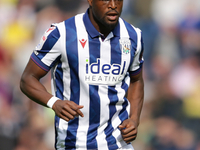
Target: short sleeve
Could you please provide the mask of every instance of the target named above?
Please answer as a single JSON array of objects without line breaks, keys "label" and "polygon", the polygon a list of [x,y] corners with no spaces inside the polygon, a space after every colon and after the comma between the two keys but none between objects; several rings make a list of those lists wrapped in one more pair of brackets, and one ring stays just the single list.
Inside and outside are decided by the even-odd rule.
[{"label": "short sleeve", "polygon": [[142,35],[142,33],[140,29],[136,28],[137,36],[137,48],[135,52],[133,61],[129,69],[129,73],[132,77],[132,75],[136,75],[139,74],[142,69],[142,67],[144,60],[143,56],[144,46]]},{"label": "short sleeve", "polygon": [[55,64],[59,59],[61,55],[60,48],[60,42],[59,44],[60,34],[58,28],[54,25],[53,25],[48,29],[46,30],[41,39],[39,43],[36,47],[31,56],[31,59],[41,68],[46,71],[49,71]]}]

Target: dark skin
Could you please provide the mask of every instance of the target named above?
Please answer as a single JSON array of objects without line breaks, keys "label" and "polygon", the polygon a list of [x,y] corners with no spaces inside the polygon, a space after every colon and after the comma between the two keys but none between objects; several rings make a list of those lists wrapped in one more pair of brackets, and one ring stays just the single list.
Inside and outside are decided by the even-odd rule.
[{"label": "dark skin", "polygon": [[[119,127],[121,131],[123,139],[127,143],[131,142],[136,139],[137,133],[137,127],[138,129],[140,115],[143,103],[144,89],[143,91],[144,86],[142,74],[142,70],[140,73],[134,76],[131,76],[130,85],[127,94],[127,98],[130,102],[131,107],[130,110],[130,118],[124,121]],[[89,11],[89,16],[92,23],[96,29],[106,37],[112,30],[117,25],[119,17],[121,13],[123,4],[123,0],[87,0],[90,6]],[[42,69],[37,65],[30,59],[22,75],[20,85],[22,92],[35,102],[47,107],[47,102],[52,96],[52,94],[48,93],[45,87],[41,84],[40,79],[48,73]],[[57,100],[54,104],[52,108],[55,112],[57,116],[67,121],[69,121],[79,116],[84,117],[84,114],[80,111],[84,106],[76,104],[72,101],[66,100]]]},{"label": "dark skin", "polygon": [[122,124],[118,127],[121,129],[122,136],[125,142],[128,143],[129,143],[136,139],[138,126],[139,126],[139,121],[142,108],[143,104],[144,94],[144,84],[143,80],[142,71],[138,74],[130,77],[130,85],[128,89],[127,96],[128,101],[129,99],[130,105],[130,118],[126,120],[124,120]]},{"label": "dark skin", "polygon": [[123,4],[123,0],[88,0],[89,6],[90,4],[89,12],[89,16],[92,23],[97,30],[98,31],[106,37],[114,28],[117,24],[122,11]]},{"label": "dark skin", "polygon": [[[53,95],[47,92],[46,88],[40,83],[40,79],[46,75],[48,73],[42,69],[35,64],[32,59],[30,59],[23,73],[21,78],[20,87],[23,93],[27,95],[29,98],[38,103],[42,105],[47,107],[47,105],[46,105],[48,101]],[[53,110],[55,111],[56,115],[63,119],[67,121],[73,120],[75,116],[79,116],[83,117],[84,116],[82,112],[79,110],[84,107],[79,105],[78,105],[72,101],[67,100],[61,101],[63,100],[59,100],[55,102],[53,106]]]}]

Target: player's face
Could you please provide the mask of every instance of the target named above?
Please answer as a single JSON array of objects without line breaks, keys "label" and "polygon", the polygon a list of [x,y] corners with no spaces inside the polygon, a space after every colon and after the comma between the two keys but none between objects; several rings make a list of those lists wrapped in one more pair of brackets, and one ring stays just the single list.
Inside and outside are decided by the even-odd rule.
[{"label": "player's face", "polygon": [[112,29],[115,27],[118,22],[118,20],[120,16],[122,11],[123,1],[124,0],[88,0],[88,1],[90,5],[91,10],[92,8],[92,18],[98,25],[102,25],[107,28]]}]

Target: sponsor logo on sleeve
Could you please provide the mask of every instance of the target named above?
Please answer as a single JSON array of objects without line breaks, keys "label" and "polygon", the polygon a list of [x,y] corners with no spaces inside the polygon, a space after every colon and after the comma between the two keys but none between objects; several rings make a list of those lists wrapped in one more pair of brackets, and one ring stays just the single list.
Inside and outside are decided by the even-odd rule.
[{"label": "sponsor logo on sleeve", "polygon": [[47,39],[48,35],[57,27],[54,26],[52,27],[51,27],[48,29],[46,31],[42,37],[39,43],[36,47],[36,50],[40,50],[44,44]]}]

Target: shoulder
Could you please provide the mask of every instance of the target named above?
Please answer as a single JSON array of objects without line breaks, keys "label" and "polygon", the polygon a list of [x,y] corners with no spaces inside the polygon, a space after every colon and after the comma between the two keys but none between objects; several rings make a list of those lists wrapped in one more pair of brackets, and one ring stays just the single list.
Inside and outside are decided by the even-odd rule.
[{"label": "shoulder", "polygon": [[58,30],[60,33],[61,34],[65,32],[65,31],[69,29],[70,30],[75,30],[77,25],[81,25],[77,22],[79,22],[84,19],[82,19],[84,14],[78,14],[65,20],[59,23],[53,23],[52,26],[55,26]]},{"label": "shoulder", "polygon": [[65,20],[62,22],[61,21],[61,25],[63,22],[65,25],[69,25],[74,23],[78,20],[82,20],[84,13],[80,13],[82,14],[78,14]]},{"label": "shoulder", "polygon": [[119,27],[123,30],[124,30],[123,27],[127,30],[130,36],[130,38],[134,38],[141,34],[142,31],[137,27],[136,27],[133,25],[124,20],[125,19],[119,18],[119,22],[121,27]]},{"label": "shoulder", "polygon": [[119,19],[120,27],[121,32],[120,30],[121,36],[120,34],[121,38],[129,38],[131,40],[133,48],[134,47],[138,51],[140,50],[142,46],[141,47],[142,37],[142,31],[138,28],[129,23],[121,18]]}]

